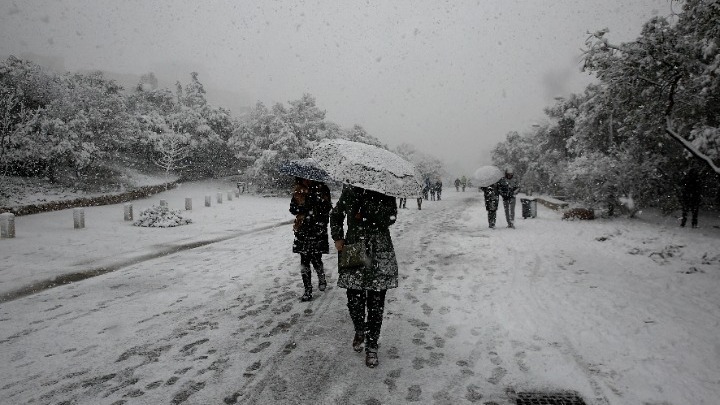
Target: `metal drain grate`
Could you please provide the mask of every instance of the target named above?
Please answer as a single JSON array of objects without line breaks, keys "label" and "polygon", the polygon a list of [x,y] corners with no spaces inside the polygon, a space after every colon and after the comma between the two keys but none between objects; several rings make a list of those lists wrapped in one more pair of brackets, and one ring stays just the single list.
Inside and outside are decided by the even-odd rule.
[{"label": "metal drain grate", "polygon": [[516,394],[516,405],[586,405],[583,399],[575,392],[557,392],[553,393],[543,392],[525,392]]}]

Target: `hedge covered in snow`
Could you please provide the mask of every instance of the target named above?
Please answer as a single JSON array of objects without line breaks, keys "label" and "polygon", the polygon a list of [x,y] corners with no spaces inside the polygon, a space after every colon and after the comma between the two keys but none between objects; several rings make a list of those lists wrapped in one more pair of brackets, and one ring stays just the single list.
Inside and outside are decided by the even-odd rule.
[{"label": "hedge covered in snow", "polygon": [[190,218],[183,218],[179,211],[170,209],[166,206],[154,206],[142,211],[140,214],[140,218],[133,223],[134,226],[149,227],[160,227],[164,228],[169,227],[173,227],[192,223]]}]

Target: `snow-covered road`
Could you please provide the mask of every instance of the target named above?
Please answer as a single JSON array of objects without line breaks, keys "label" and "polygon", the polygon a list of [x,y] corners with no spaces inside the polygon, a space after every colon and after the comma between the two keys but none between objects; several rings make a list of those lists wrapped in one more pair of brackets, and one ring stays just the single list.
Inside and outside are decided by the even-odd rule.
[{"label": "snow-covered road", "polygon": [[[487,229],[486,213],[479,193],[448,191],[441,202],[426,202],[419,212],[412,201],[391,229],[401,270],[400,288],[389,291],[377,369],[365,368],[363,354],[354,353],[350,344],[353,334],[343,290],[334,286],[336,272],[335,255],[325,256],[331,286],[308,303],[300,303],[299,257],[291,253],[292,234],[289,225],[250,232],[223,241],[130,265],[114,272],[0,304],[0,403],[158,404],[265,403],[330,404],[464,403],[511,404],[516,393],[527,391],[576,391],[589,404],[715,404],[720,394],[720,298],[717,293],[720,282],[720,232],[712,227],[692,231],[641,220],[560,221],[560,214],[538,206],[538,219],[517,219],[517,229],[506,229],[501,213],[498,230]],[[268,217],[277,218],[283,200],[265,204]],[[212,228],[212,220],[220,227],[228,221],[210,215],[197,217]]]}]

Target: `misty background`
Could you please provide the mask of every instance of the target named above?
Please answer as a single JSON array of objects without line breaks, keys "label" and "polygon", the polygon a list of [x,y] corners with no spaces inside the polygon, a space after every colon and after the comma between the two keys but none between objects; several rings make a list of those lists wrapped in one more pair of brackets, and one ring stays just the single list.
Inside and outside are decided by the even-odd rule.
[{"label": "misty background", "polygon": [[343,126],[362,125],[369,133],[392,147],[406,142],[445,161],[449,175],[471,174],[477,166],[490,163],[490,150],[512,130],[521,132],[545,117],[542,111],[558,97],[582,90],[593,78],[580,71],[580,57],[588,32],[607,27],[617,42],[635,39],[647,18],[673,12],[669,0],[618,1],[434,1],[354,2],[307,1],[298,3],[213,1],[200,3],[191,1],[4,1],[0,1],[0,58],[11,55],[30,60],[57,71],[100,70],[130,90],[142,75],[153,71],[161,87],[172,87],[176,81],[187,82],[191,71],[198,72],[211,103],[227,108],[237,117],[260,100],[268,105],[298,98],[308,92],[316,98],[318,107],[327,111],[327,118]]}]

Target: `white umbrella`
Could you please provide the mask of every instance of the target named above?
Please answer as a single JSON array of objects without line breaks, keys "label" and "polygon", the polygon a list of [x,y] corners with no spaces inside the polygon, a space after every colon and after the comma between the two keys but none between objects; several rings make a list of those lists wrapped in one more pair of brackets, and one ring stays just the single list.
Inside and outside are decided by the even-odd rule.
[{"label": "white umbrella", "polygon": [[397,155],[387,150],[371,145],[339,139],[325,141],[313,149],[311,156],[330,176],[337,181],[396,197],[416,198],[421,196],[422,186],[419,173],[414,165]]},{"label": "white umbrella", "polygon": [[502,171],[498,167],[494,166],[482,166],[476,170],[473,177],[477,182],[479,187],[486,187],[491,185],[495,183],[501,179],[504,175]]}]

